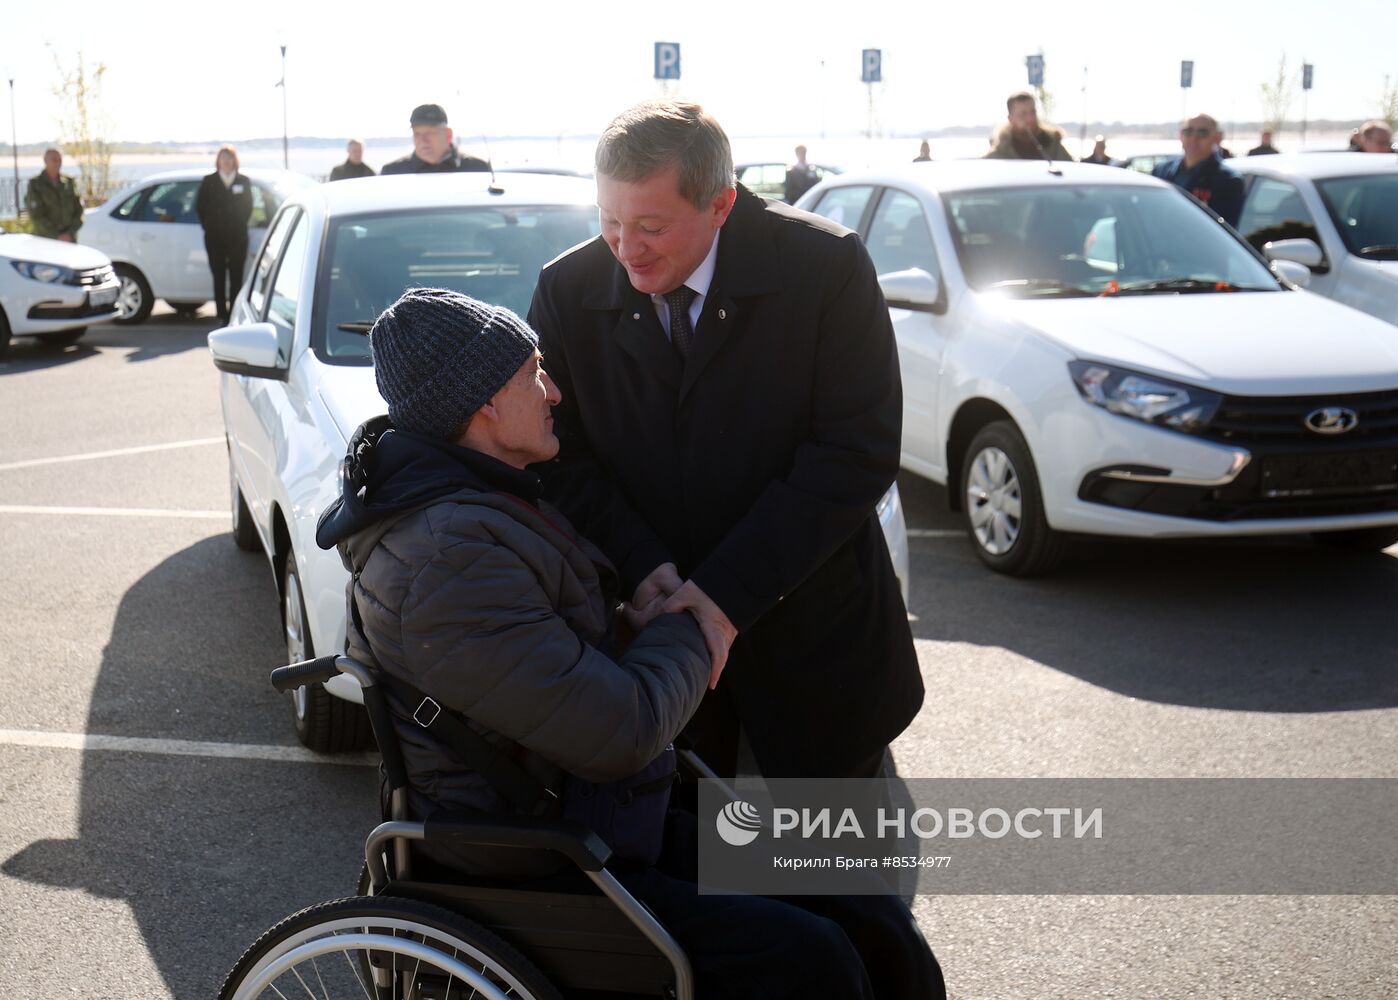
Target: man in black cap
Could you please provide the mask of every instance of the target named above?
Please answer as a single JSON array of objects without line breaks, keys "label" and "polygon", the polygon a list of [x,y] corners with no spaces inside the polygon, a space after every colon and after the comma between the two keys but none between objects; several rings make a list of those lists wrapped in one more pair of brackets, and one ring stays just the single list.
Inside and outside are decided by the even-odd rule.
[{"label": "man in black cap", "polygon": [[438,104],[425,104],[414,108],[410,120],[413,135],[414,153],[386,164],[382,169],[381,175],[447,172],[483,172],[492,169],[487,161],[460,153],[454,145],[452,132],[444,109]]}]

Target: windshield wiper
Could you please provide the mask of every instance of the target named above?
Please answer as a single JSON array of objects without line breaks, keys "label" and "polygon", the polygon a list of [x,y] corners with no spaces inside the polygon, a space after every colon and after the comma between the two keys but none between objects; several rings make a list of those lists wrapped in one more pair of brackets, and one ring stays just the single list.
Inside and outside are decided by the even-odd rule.
[{"label": "windshield wiper", "polygon": [[986,291],[1008,289],[1060,294],[1067,296],[1089,296],[1093,294],[1092,290],[1073,284],[1053,279],[1035,278],[1002,279],[987,286]]},{"label": "windshield wiper", "polygon": [[1262,291],[1266,289],[1249,286],[1238,286],[1226,281],[1211,279],[1189,278],[1169,278],[1119,284],[1114,281],[1108,283],[1107,287],[1101,292],[1102,296],[1137,294],[1149,294],[1155,292],[1189,292],[1198,293],[1221,292]]},{"label": "windshield wiper", "polygon": [[1364,247],[1357,251],[1358,256],[1375,259],[1388,260],[1398,260],[1398,245],[1376,245]]},{"label": "windshield wiper", "polygon": [[337,330],[368,335],[373,325],[373,321],[355,321],[337,324]]}]

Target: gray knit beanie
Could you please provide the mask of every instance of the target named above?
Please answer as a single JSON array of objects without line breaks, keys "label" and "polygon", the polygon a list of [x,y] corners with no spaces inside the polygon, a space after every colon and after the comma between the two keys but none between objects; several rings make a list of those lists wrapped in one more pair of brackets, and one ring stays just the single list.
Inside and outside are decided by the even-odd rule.
[{"label": "gray knit beanie", "polygon": [[538,336],[510,309],[497,307],[452,290],[433,288],[410,288],[378,317],[369,334],[378,390],[388,404],[391,422],[401,430],[452,440],[456,439],[469,418],[509,381],[538,348]]}]

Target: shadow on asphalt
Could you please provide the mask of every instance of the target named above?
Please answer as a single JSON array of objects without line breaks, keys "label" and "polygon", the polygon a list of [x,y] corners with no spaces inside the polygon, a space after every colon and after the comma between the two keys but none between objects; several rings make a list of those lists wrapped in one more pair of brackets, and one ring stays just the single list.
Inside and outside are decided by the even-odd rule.
[{"label": "shadow on asphalt", "polygon": [[219,325],[213,317],[185,318],[172,313],[154,314],[141,325],[126,327],[108,323],[90,327],[77,344],[66,348],[58,348],[45,343],[41,338],[18,336],[11,340],[8,352],[0,363],[0,376],[40,370],[77,362],[98,355],[105,349],[134,349],[126,358],[127,363],[136,363],[191,350],[207,350],[207,334]]},{"label": "shadow on asphalt", "polygon": [[[362,858],[362,836],[377,819],[375,774],[370,768],[89,750],[83,757],[78,838],[36,841],[0,865],[6,874],[39,884],[76,889],[127,902],[154,961],[174,997],[212,997],[243,949],[276,920],[312,902],[352,894]],[[267,682],[268,669],[282,662],[275,593],[263,558],[237,552],[226,535],[204,540],[159,564],[122,596],[93,695],[86,732],[232,742],[290,742],[289,709]]]},{"label": "shadow on asphalt", "polygon": [[[982,566],[966,538],[912,538],[912,625],[917,638],[1003,648],[1106,689],[1144,700],[1195,707],[1265,712],[1321,712],[1387,708],[1398,705],[1398,559],[1382,553],[1355,554],[1327,549],[1302,538],[1211,542],[1127,542],[1082,539],[1059,571],[1043,579],[1019,580],[995,574]],[[948,513],[943,489],[904,472],[899,481],[910,528],[960,529],[959,515]]]}]

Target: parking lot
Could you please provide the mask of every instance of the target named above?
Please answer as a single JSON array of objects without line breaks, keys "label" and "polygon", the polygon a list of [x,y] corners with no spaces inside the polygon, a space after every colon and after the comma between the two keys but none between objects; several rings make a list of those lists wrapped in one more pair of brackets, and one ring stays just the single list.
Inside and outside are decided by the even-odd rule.
[{"label": "parking lot", "polygon": [[[375,776],[367,758],[319,759],[296,747],[287,705],[267,685],[267,671],[283,659],[275,583],[263,557],[238,551],[228,533],[228,488],[216,375],[203,343],[212,319],[181,320],[162,306],[142,327],[98,327],[63,353],[18,341],[0,370],[0,570],[8,591],[0,644],[0,996],[207,997],[258,932],[299,906],[353,892],[363,834],[376,819]],[[923,711],[893,749],[902,777],[1398,777],[1398,670],[1394,669],[1398,552],[1349,556],[1295,540],[1194,544],[1084,543],[1059,574],[1030,582],[994,575],[981,566],[937,487],[908,475],[901,479],[912,549],[911,614],[928,693]],[[918,896],[914,906],[957,998],[1382,998],[1398,994],[1398,900],[1393,897]]]}]

